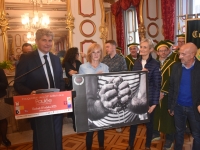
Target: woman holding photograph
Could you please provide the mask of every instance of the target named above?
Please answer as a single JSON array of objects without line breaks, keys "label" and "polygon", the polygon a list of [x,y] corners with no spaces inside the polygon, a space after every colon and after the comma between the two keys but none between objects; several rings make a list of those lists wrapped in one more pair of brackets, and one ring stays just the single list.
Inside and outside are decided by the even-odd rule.
[{"label": "woman holding photograph", "polygon": [[[148,73],[148,84],[147,82],[149,94],[148,96],[149,100],[149,106],[148,113],[150,117],[150,122],[144,124],[146,124],[147,131],[146,129],[146,137],[145,150],[150,150],[151,143],[153,132],[153,122],[154,110],[156,106],[159,102],[160,93],[161,85],[161,80],[160,63],[154,59],[152,58],[151,53],[154,49],[154,44],[152,40],[153,39],[147,38],[148,39],[143,39],[140,43],[140,58],[137,59],[133,67],[133,71],[140,70],[149,72]],[[127,149],[128,150],[132,150],[134,149],[133,146],[137,130],[137,125],[131,125],[130,129],[129,138],[129,145]],[[137,102],[134,102],[135,98],[133,98],[131,104],[133,105],[132,108],[134,108],[134,105],[137,105]],[[141,91],[143,89],[139,89],[140,93]]]},{"label": "woman holding photograph", "polygon": [[[102,49],[100,45],[96,43],[94,43],[90,45],[87,52],[87,62],[81,65],[79,69],[79,74],[91,74],[108,73],[109,71],[108,66],[102,63],[101,64],[102,56]],[[86,148],[87,150],[91,150],[92,148],[93,137],[94,131],[90,131],[92,132],[87,132],[86,139]],[[99,148],[100,150],[104,150],[104,130],[99,130],[98,133]],[[98,101],[89,101],[88,99],[87,104],[87,106],[89,110],[95,109],[95,107],[100,105]]]}]

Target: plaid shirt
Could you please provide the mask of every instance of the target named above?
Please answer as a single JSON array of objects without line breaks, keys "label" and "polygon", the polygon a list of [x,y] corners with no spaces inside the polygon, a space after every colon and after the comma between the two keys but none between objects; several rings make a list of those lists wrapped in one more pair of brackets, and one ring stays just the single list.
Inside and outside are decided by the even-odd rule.
[{"label": "plaid shirt", "polygon": [[107,55],[103,58],[102,63],[106,64],[109,68],[109,72],[114,72],[127,71],[127,66],[124,58],[121,56],[117,54],[112,58],[108,55]]}]

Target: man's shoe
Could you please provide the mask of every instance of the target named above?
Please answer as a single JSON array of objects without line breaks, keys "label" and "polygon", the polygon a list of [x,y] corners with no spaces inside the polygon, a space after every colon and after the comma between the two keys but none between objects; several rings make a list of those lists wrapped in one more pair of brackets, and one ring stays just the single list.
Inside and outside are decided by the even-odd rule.
[{"label": "man's shoe", "polygon": [[11,142],[7,139],[3,140],[2,141],[2,145],[6,146],[7,147],[11,146]]},{"label": "man's shoe", "polygon": [[164,146],[163,145],[163,150],[171,150],[173,146],[173,142],[172,142],[168,140],[166,140]]},{"label": "man's shoe", "polygon": [[122,129],[120,128],[116,128],[116,132],[120,133],[121,131],[122,133]]},{"label": "man's shoe", "polygon": [[133,150],[133,147],[128,146],[126,149],[127,150]]},{"label": "man's shoe", "polygon": [[157,141],[161,139],[160,136],[154,135],[152,137],[152,141]]},{"label": "man's shoe", "polygon": [[151,148],[150,147],[146,147],[145,150],[151,150]]},{"label": "man's shoe", "polygon": [[185,135],[186,134],[190,135],[191,133],[190,128],[188,127],[186,127],[185,131]]},{"label": "man's shoe", "polygon": [[99,147],[99,150],[104,150],[104,147]]}]

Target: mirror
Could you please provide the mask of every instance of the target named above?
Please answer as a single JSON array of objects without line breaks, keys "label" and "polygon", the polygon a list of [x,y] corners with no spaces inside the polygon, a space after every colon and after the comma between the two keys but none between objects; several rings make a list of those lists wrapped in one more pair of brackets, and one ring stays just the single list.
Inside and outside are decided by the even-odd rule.
[{"label": "mirror", "polygon": [[[27,37],[27,33],[31,30],[32,34],[37,30],[33,27],[33,25],[31,29],[26,29],[24,25],[23,27],[21,16],[25,14],[25,13],[29,13],[29,19],[33,18],[34,13],[38,11],[38,16],[40,17],[44,14],[48,15],[50,20],[49,27],[53,32],[54,34],[54,45],[51,51],[55,54],[59,53],[59,51],[64,50],[66,51],[68,48],[68,32],[66,29],[66,16],[65,18],[66,12],[66,4],[65,0],[59,0],[50,2],[47,5],[47,1],[44,1],[42,5],[38,4],[29,2],[37,0],[32,0],[5,0],[5,7],[6,17],[7,17],[10,29],[7,31],[8,43],[8,58],[11,60],[14,54],[16,60],[18,59],[22,52],[22,45],[30,40]],[[37,27],[40,24],[36,24]],[[37,3],[41,2],[38,0]],[[31,39],[34,41],[34,38]]]}]

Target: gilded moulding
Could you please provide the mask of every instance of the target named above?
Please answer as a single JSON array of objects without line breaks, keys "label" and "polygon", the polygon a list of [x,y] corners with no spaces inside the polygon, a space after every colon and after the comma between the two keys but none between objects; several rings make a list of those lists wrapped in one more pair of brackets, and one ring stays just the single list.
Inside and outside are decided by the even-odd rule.
[{"label": "gilded moulding", "polygon": [[66,3],[67,10],[66,23],[66,28],[69,32],[69,48],[73,47],[73,29],[75,28],[74,23],[75,18],[73,17],[71,9],[71,0],[67,0]]},{"label": "gilded moulding", "polygon": [[[79,29],[82,35],[86,37],[92,37],[96,32],[96,27],[95,23],[91,20],[85,19],[87,20],[83,20],[80,24]],[[93,28],[91,33],[85,33],[83,29],[83,25],[86,23],[88,23],[93,26],[91,27]]]},{"label": "gilded moulding", "polygon": [[104,7],[103,0],[99,0],[101,11],[101,24],[99,28],[100,34],[100,39],[102,39],[103,47],[103,53],[104,57],[106,54],[105,47],[105,43],[107,39],[108,35],[108,29],[105,23],[105,12]]},{"label": "gilded moulding", "polygon": [[8,45],[7,40],[7,30],[9,29],[8,25],[8,21],[5,14],[5,1],[3,0],[1,0],[0,5],[0,26],[1,32],[0,36],[2,36],[3,43],[4,53],[4,60],[8,60],[8,47],[7,43]]},{"label": "gilded moulding", "polygon": [[[90,2],[92,2],[92,12],[90,13],[86,12],[88,13],[83,12],[82,8],[82,4],[81,0],[78,1],[78,5],[79,15],[80,15],[84,17],[91,17],[95,15],[96,13],[96,11],[95,0],[91,0]],[[89,2],[88,0],[86,1]]]},{"label": "gilded moulding", "polygon": [[[148,35],[152,38],[154,38],[158,36],[159,32],[159,28],[157,24],[155,23],[150,23],[147,28]],[[151,34],[150,29],[151,26],[155,26],[156,30],[156,33],[155,34]]]},{"label": "gilded moulding", "polygon": [[145,37],[146,39],[146,30],[144,25],[143,14],[143,6],[144,0],[140,0],[139,9],[139,15],[140,13],[139,17],[140,19],[139,30],[138,28],[140,40],[144,39]]}]

